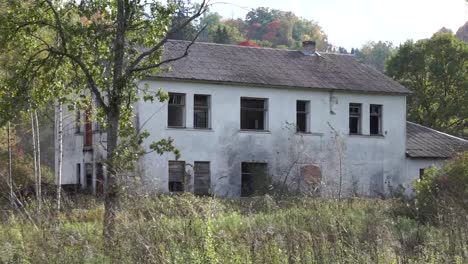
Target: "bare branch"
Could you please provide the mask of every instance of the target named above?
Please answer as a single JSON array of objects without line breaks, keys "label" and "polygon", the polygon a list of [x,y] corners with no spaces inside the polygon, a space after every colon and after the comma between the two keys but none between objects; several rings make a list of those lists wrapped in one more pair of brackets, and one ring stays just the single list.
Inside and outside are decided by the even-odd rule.
[{"label": "bare branch", "polygon": [[144,52],[133,61],[129,66],[126,71],[126,75],[131,75],[134,71],[134,70],[143,59],[152,54],[162,47],[167,41],[168,40],[170,35],[177,32],[186,26],[206,11],[207,5],[206,0],[203,0],[203,1],[200,6],[196,13],[189,18],[183,23],[177,27],[172,29],[171,31],[167,33],[165,37],[158,43],[150,49]]},{"label": "bare branch", "polygon": [[196,35],[192,41],[187,46],[185,50],[184,54],[178,57],[173,58],[165,60],[162,61],[156,64],[140,67],[133,69],[133,72],[137,72],[146,70],[153,69],[159,67],[164,64],[179,60],[187,56],[190,48],[195,42],[200,34],[206,29],[207,25],[205,25]]},{"label": "bare branch", "polygon": [[62,24],[60,17],[57,11],[54,7],[52,2],[50,0],[46,0],[44,1],[48,4],[54,15],[56,26],[58,33],[59,37],[60,36],[62,47],[66,53],[66,47],[65,36],[63,31]]}]

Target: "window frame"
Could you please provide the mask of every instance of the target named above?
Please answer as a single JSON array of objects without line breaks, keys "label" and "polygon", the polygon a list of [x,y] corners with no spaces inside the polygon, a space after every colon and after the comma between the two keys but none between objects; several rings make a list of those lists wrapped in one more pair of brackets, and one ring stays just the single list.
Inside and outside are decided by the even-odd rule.
[{"label": "window frame", "polygon": [[[186,128],[186,111],[187,101],[186,99],[187,97],[185,93],[169,92],[169,98],[167,112],[167,127],[170,128]],[[169,125],[170,120],[169,117],[170,110],[171,106],[174,107],[182,108],[182,125],[180,126],[175,126]],[[182,96],[183,99],[183,103],[181,104],[175,104],[171,103],[171,95],[175,95]]]},{"label": "window frame", "polygon": [[[383,119],[382,121],[383,115],[383,105],[381,104],[370,104],[369,107],[369,135],[374,136],[382,136],[383,134]],[[372,133],[372,125],[371,120],[373,116],[377,116],[378,118],[378,133]],[[378,107],[379,111],[377,114],[373,113],[372,111],[372,107]]]},{"label": "window frame", "polygon": [[[240,98],[240,130],[243,131],[257,131],[262,132],[269,131],[268,129],[269,121],[268,123],[269,109],[269,100],[268,98],[248,97],[244,97],[244,96]],[[263,129],[247,128],[243,128],[242,125],[242,114],[243,110],[247,110],[254,111],[263,112]],[[263,110],[260,110],[256,108],[252,108],[242,107],[242,101],[245,100],[252,100],[263,101]]]},{"label": "window frame", "polygon": [[[348,111],[349,113],[348,123],[349,131],[348,130],[349,135],[362,135],[362,103],[349,103]],[[351,118],[358,118],[357,128],[357,132],[356,133],[352,133],[351,130]],[[358,107],[359,109],[359,113],[357,114],[351,112],[351,107]]]},{"label": "window frame", "polygon": [[[193,172],[194,177],[192,178],[194,179],[193,186],[193,190],[194,194],[199,195],[209,195],[211,190],[211,162],[209,161],[194,161]],[[207,164],[208,168],[208,177],[207,190],[204,192],[198,192],[197,190],[202,189],[203,188],[199,188],[197,189],[197,175],[199,175],[197,171],[198,164]]]},{"label": "window frame", "polygon": [[[240,196],[243,197],[247,197],[251,196],[255,194],[255,190],[253,190],[249,193],[245,193],[244,182],[244,176],[249,174],[250,178],[255,175],[254,171],[246,172],[244,172],[244,165],[248,166],[252,166],[259,165],[264,166],[264,172],[267,177],[268,173],[268,163],[266,162],[252,162],[246,161],[248,162],[241,162],[241,189]],[[251,185],[253,180],[251,179],[251,181],[250,179]]]},{"label": "window frame", "polygon": [[[168,191],[172,193],[180,193],[185,192],[185,169],[186,163],[185,161],[175,160],[169,160],[168,163],[168,176],[167,181],[168,185]],[[182,172],[182,177],[181,181],[177,181],[171,180],[171,163],[181,163],[183,171]],[[171,190],[174,185],[174,183],[180,183],[181,190]],[[172,182],[172,186],[171,184]]]},{"label": "window frame", "polygon": [[[194,94],[193,99],[194,99],[193,104],[193,128],[196,129],[211,129],[211,95],[205,94]],[[207,116],[206,127],[204,127],[196,126],[196,114],[197,110],[201,110],[199,109],[206,110],[207,114]],[[205,96],[207,99],[207,105],[205,106],[196,106],[195,103],[195,97],[197,96]]]},{"label": "window frame", "polygon": [[[310,133],[310,101],[308,100],[296,100],[296,133]],[[304,114],[305,116],[305,126],[304,131],[300,131],[299,129],[298,122],[298,115],[300,114]],[[298,102],[305,103],[305,110],[303,111],[299,111],[298,108]]]}]

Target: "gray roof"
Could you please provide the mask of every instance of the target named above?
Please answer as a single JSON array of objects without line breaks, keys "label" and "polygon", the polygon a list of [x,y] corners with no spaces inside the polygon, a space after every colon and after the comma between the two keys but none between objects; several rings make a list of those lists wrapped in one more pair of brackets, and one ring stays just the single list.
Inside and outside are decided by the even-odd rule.
[{"label": "gray roof", "polygon": [[454,136],[449,135],[427,127],[414,123],[408,121],[406,126],[407,130],[406,155],[411,158],[441,158],[445,159],[453,157],[457,152],[464,151],[468,151],[468,141]]},{"label": "gray roof", "polygon": [[[322,53],[318,56],[305,56],[301,51],[282,49],[244,47],[242,46],[196,42],[190,47],[188,56],[171,63],[171,70],[153,77],[174,80],[209,82],[230,84],[275,87],[308,88],[326,89],[365,92],[409,94],[409,90],[395,81],[374,69],[360,62],[352,55],[348,55],[328,53]],[[181,56],[190,42],[170,40],[164,45],[164,59],[175,58]]]}]

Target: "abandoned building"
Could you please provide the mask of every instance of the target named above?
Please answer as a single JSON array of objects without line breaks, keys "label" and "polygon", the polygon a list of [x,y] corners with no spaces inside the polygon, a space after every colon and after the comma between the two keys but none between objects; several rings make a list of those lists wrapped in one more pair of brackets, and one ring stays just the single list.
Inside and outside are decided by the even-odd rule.
[{"label": "abandoned building", "polygon": [[[305,42],[303,51],[280,49],[246,47],[196,42],[190,48],[188,56],[171,64],[170,71],[141,80],[139,84],[155,92],[160,88],[169,93],[170,101],[161,103],[141,100],[135,106],[136,112],[135,125],[150,132],[150,136],[141,145],[148,150],[151,142],[170,137],[182,155],[177,161],[171,152],[161,155],[151,153],[141,157],[134,175],[143,181],[147,189],[163,192],[179,192],[183,191],[232,197],[254,195],[264,188],[272,189],[278,186],[329,196],[356,194],[370,196],[388,195],[401,186],[411,193],[412,181],[418,178],[428,167],[439,166],[458,151],[468,149],[467,141],[406,121],[406,100],[409,90],[381,73],[361,63],[352,55],[317,53],[313,42]],[[63,184],[72,184],[99,194],[105,192],[105,132],[83,112],[69,112],[65,114],[72,122],[64,132],[64,147]],[[164,58],[174,58],[183,54],[189,42],[183,41],[169,41],[164,48]]]}]

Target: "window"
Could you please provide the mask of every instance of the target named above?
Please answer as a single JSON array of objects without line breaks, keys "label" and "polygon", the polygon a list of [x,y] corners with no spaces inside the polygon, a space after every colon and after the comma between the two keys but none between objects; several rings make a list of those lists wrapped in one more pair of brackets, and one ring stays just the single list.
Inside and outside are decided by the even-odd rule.
[{"label": "window", "polygon": [[210,96],[208,95],[194,95],[194,128],[203,128],[207,129],[210,128]]},{"label": "window", "polygon": [[81,133],[81,112],[78,110],[76,110],[75,115],[75,133]]},{"label": "window", "polygon": [[241,98],[241,129],[250,130],[266,130],[267,124],[267,99]]},{"label": "window", "polygon": [[309,132],[309,104],[310,106],[309,101],[302,101],[298,100],[296,103],[296,126],[297,132],[305,132],[303,133]]},{"label": "window", "polygon": [[93,186],[93,167],[91,163],[85,163],[85,173],[86,189],[91,190],[92,190]]},{"label": "window", "polygon": [[419,178],[422,179],[423,179],[424,174],[425,172],[425,168],[420,168],[419,171]]},{"label": "window", "polygon": [[82,164],[78,163],[76,165],[76,180],[77,186],[81,186],[81,165]]},{"label": "window", "polygon": [[96,194],[99,195],[104,195],[104,173],[103,164],[101,163],[96,163]]},{"label": "window", "polygon": [[168,114],[168,127],[185,127],[185,94],[169,93]]},{"label": "window", "polygon": [[361,134],[361,104],[354,103],[350,103],[349,108],[349,134]]},{"label": "window", "polygon": [[210,162],[207,162],[195,161],[194,166],[194,193],[200,195],[209,195],[211,185],[210,176]]},{"label": "window", "polygon": [[370,135],[382,135],[382,105],[377,105],[371,104],[370,107]]},{"label": "window", "polygon": [[184,190],[185,165],[185,161],[169,161],[169,175],[168,188],[170,192],[183,192]]},{"label": "window", "polygon": [[91,147],[93,143],[93,135],[92,122],[91,111],[89,110],[85,112],[85,133],[84,146],[87,147]]},{"label": "window", "polygon": [[241,196],[249,196],[254,195],[257,190],[261,190],[264,186],[265,187],[267,175],[267,163],[256,163],[242,162],[241,167],[242,172],[241,179]]}]

